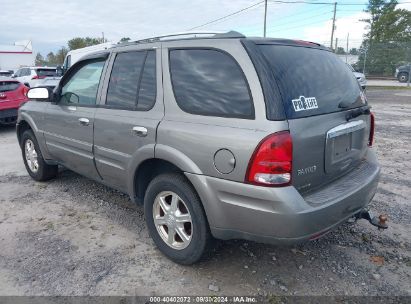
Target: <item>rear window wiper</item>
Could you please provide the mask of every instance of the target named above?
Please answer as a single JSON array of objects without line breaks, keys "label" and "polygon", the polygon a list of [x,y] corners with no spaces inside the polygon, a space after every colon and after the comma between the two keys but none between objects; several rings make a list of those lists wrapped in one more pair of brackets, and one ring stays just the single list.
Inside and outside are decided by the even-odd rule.
[{"label": "rear window wiper", "polygon": [[355,109],[351,111],[346,114],[346,120],[348,121],[361,115],[368,115],[372,112],[370,112],[370,108],[368,105],[367,107],[363,107]]}]

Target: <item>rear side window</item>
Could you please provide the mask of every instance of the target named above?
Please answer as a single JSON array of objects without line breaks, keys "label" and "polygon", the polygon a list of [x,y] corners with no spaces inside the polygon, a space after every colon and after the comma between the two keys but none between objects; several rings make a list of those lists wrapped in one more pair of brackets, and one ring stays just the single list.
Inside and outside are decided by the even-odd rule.
[{"label": "rear side window", "polygon": [[121,109],[132,110],[147,110],[151,109],[155,101],[156,93],[155,60],[155,51],[136,51],[117,54],[113,66],[109,82],[106,101],[106,105]]},{"label": "rear side window", "polygon": [[56,70],[52,69],[38,69],[37,68],[36,73],[39,77],[53,77],[57,76],[57,74]]},{"label": "rear side window", "polygon": [[[341,111],[365,105],[365,101],[356,78],[348,66],[334,54],[328,51],[312,48],[294,46],[274,45],[259,45],[259,47],[270,66],[273,73],[281,94],[285,111],[288,118],[298,118],[324,114]],[[339,107],[340,104],[348,104],[348,107]]]},{"label": "rear side window", "polygon": [[4,81],[0,81],[0,92],[4,92],[13,91],[17,89],[19,87],[20,83],[18,82]]},{"label": "rear side window", "polygon": [[240,67],[232,57],[224,52],[210,49],[176,49],[170,51],[170,66],[171,78],[176,101],[180,108],[184,111],[193,114],[211,116],[245,118],[251,119],[254,118],[254,109],[247,81]]},{"label": "rear side window", "polygon": [[149,51],[146,59],[139,89],[139,93],[137,106],[137,110],[141,110],[143,111],[148,110],[152,108],[155,102],[156,96],[156,72],[155,55],[155,51]]}]

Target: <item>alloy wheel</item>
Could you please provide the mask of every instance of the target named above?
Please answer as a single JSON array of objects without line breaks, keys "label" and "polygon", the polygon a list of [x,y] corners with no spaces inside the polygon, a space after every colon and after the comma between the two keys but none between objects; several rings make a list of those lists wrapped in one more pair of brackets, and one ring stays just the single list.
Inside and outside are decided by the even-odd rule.
[{"label": "alloy wheel", "polygon": [[176,193],[169,191],[163,191],[156,196],[153,207],[153,218],[157,231],[165,243],[172,248],[177,250],[181,250],[187,247],[191,241],[193,233],[193,228],[191,215],[186,204]]}]

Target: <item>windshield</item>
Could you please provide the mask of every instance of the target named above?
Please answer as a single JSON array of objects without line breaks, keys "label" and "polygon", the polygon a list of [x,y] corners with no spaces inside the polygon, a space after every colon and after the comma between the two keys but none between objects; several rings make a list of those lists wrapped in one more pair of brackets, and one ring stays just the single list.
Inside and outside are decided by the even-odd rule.
[{"label": "windshield", "polygon": [[360,89],[358,82],[348,66],[340,59],[336,55],[329,51],[306,47],[279,45],[259,45],[259,47],[270,66],[275,78],[281,94],[287,118],[297,118],[330,113],[344,110],[365,105],[365,99]]},{"label": "windshield", "polygon": [[36,71],[38,76],[47,77],[53,77],[57,76],[57,73],[55,69],[37,69]]}]

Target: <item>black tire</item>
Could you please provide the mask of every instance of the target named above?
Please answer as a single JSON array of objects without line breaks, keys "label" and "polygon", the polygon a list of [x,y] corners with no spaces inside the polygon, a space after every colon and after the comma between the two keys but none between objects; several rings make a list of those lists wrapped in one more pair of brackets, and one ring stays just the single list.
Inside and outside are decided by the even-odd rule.
[{"label": "black tire", "polygon": [[[175,173],[168,173],[157,176],[153,179],[147,188],[144,200],[144,212],[147,225],[150,235],[158,248],[163,254],[173,261],[179,264],[188,265],[194,264],[211,252],[215,241],[211,235],[207,219],[200,200],[195,190],[183,175]],[[154,201],[159,194],[165,191],[171,191],[178,195],[184,202],[191,216],[192,226],[192,230],[191,241],[187,247],[183,249],[175,249],[169,246],[161,237],[154,223],[153,212]]]},{"label": "black tire", "polygon": [[[23,134],[21,140],[21,145],[23,160],[27,171],[32,178],[37,181],[46,181],[56,177],[58,170],[58,165],[48,165],[44,160],[39,147],[38,143],[34,134],[31,130],[26,130]],[[28,163],[26,156],[26,151],[25,147],[28,140],[32,142],[34,146],[34,150],[35,150],[37,154],[38,168],[36,172],[31,169]]]},{"label": "black tire", "polygon": [[404,72],[402,72],[398,74],[398,81],[402,83],[404,83],[408,82],[408,73]]}]

